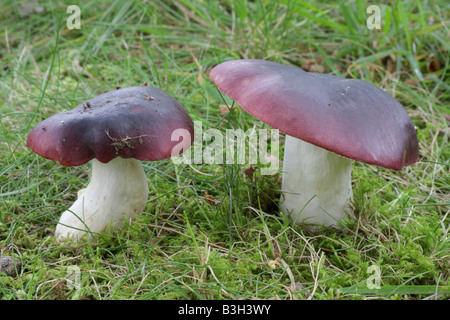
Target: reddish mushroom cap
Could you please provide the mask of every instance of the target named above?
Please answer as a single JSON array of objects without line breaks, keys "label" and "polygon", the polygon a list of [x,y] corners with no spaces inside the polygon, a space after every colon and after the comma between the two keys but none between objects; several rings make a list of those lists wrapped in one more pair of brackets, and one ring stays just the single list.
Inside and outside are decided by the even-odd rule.
[{"label": "reddish mushroom cap", "polygon": [[[172,97],[160,89],[144,86],[119,89],[102,94],[79,105],[70,111],[60,113],[47,118],[32,129],[27,138],[27,146],[43,157],[57,161],[65,166],[74,166],[83,164],[95,158],[101,162],[106,163],[118,156],[125,158],[133,158],[146,161],[153,161],[171,157],[172,148],[176,145],[180,146],[181,141],[171,141],[172,132],[177,129],[186,129],[193,137],[193,123],[185,108]],[[191,145],[190,141],[183,141],[184,145],[180,149],[185,150]]]},{"label": "reddish mushroom cap", "polygon": [[354,79],[343,79],[336,76],[306,72],[300,69],[262,60],[229,60],[211,69],[210,78],[220,91],[232,98],[246,111],[262,121],[284,133],[349,158],[399,171],[403,166],[415,163],[418,157],[418,143],[415,129],[407,113],[398,101],[381,89],[365,81]]}]

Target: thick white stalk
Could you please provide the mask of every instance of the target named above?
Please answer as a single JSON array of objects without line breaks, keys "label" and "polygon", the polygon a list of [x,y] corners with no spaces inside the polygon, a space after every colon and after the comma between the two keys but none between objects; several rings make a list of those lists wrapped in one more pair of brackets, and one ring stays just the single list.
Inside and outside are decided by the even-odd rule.
[{"label": "thick white stalk", "polygon": [[100,162],[96,159],[92,160],[92,174],[90,183],[84,190],[80,190],[78,194],[78,198],[68,210],[63,213],[56,228],[55,234],[60,239],[69,237],[75,240],[85,235],[86,231],[96,233],[104,231],[107,227],[120,227],[127,220],[132,218],[144,210],[148,199],[148,183],[142,166],[140,162],[134,159],[125,159],[118,157],[105,164]]},{"label": "thick white stalk", "polygon": [[338,226],[338,219],[345,218],[350,211],[350,205],[352,197],[351,174],[351,160],[293,137],[286,136],[282,178],[282,187],[281,210],[288,215],[297,223],[312,223],[327,226]]}]

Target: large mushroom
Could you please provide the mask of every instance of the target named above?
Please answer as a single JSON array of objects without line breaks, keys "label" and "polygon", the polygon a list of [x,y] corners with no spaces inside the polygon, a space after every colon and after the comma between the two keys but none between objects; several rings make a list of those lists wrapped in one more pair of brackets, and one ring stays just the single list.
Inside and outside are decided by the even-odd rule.
[{"label": "large mushroom", "polygon": [[148,183],[140,161],[155,161],[171,157],[175,146],[182,152],[190,147],[192,139],[186,139],[180,142],[172,140],[173,130],[184,129],[193,136],[193,123],[185,108],[163,90],[146,86],[138,86],[115,90],[102,94],[79,105],[70,111],[60,113],[47,118],[32,129],[27,138],[27,146],[45,158],[57,161],[64,166],[78,166],[92,160],[92,175],[88,186],[78,192],[78,198],[68,210],[63,213],[54,232],[59,239],[68,238],[78,239],[88,233],[93,234],[104,231],[108,227],[120,227],[124,221],[132,218],[144,210],[148,199]]},{"label": "large mushroom", "polygon": [[286,134],[282,178],[282,198],[280,202],[282,211],[287,214],[297,223],[305,222],[330,226],[337,226],[339,220],[347,216],[350,211],[352,196],[351,171],[351,159],[399,171],[405,166],[415,163],[418,157],[418,143],[415,129],[407,113],[398,101],[381,89],[365,81],[354,79],[344,79],[337,76],[305,72],[301,69],[263,60],[251,59],[226,61],[216,66],[210,71],[210,78],[220,91],[233,99],[246,111],[272,127]]}]

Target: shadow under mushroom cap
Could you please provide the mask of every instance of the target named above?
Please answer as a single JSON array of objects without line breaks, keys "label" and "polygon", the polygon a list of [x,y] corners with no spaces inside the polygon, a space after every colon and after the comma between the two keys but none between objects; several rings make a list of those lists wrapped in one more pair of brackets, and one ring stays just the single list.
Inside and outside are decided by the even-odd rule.
[{"label": "shadow under mushroom cap", "polygon": [[[43,157],[57,161],[65,166],[78,166],[95,158],[101,162],[106,163],[118,156],[125,158],[133,158],[145,161],[154,161],[171,157],[172,150],[177,144],[183,151],[191,145],[193,134],[193,123],[184,107],[170,95],[157,88],[142,86],[137,86],[116,90],[102,94],[83,103],[71,110],[54,115],[44,120],[31,130],[27,138],[27,146]],[[191,141],[171,141],[172,132],[177,129],[186,129],[191,135]]]}]

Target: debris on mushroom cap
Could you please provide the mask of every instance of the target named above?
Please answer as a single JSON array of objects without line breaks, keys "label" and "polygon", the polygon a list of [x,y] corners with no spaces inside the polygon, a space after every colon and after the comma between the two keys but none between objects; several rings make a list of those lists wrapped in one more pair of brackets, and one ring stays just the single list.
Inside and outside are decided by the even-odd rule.
[{"label": "debris on mushroom cap", "polygon": [[[27,138],[27,145],[36,153],[46,158],[60,162],[63,166],[74,166],[83,164],[95,158],[101,162],[106,163],[118,156],[125,158],[133,158],[146,161],[154,161],[171,157],[173,146],[178,145],[182,151],[190,147],[191,141],[171,141],[172,132],[177,129],[187,129],[193,138],[193,123],[185,108],[176,100],[162,90],[147,86],[138,86],[115,90],[107,93],[102,94],[83,103],[71,110],[54,115],[43,121],[33,128]],[[181,147],[180,143],[186,143]]]},{"label": "debris on mushroom cap", "polygon": [[232,98],[246,111],[274,128],[284,133],[349,158],[399,171],[403,166],[415,163],[418,157],[418,144],[416,132],[411,120],[400,103],[383,90],[365,81],[354,79],[344,79],[336,76],[306,72],[300,69],[268,61],[253,59],[225,61],[211,69],[210,78],[220,91]]}]

